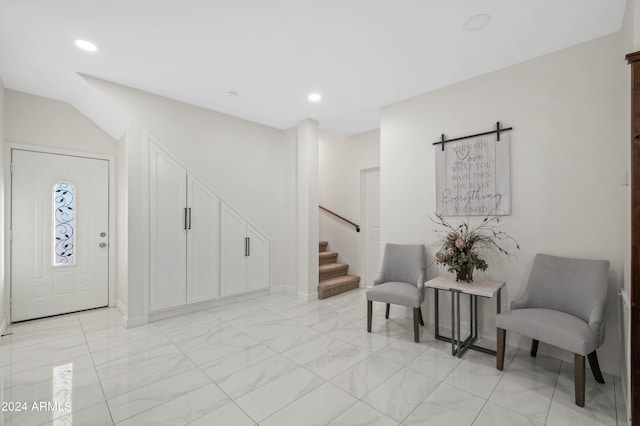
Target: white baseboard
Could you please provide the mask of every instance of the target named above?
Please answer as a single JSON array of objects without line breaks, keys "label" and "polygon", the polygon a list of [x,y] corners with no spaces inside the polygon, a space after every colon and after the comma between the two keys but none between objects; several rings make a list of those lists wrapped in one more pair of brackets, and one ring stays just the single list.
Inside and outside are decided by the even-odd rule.
[{"label": "white baseboard", "polygon": [[125,315],[125,328],[131,328],[139,326],[148,324],[150,319],[146,316],[142,316],[131,318],[127,318]]},{"label": "white baseboard", "polygon": [[609,374],[615,377],[621,377],[621,367],[620,363],[613,362],[608,360],[599,358],[598,361],[600,366],[603,373]]},{"label": "white baseboard", "polygon": [[[574,360],[574,355],[567,351],[540,342],[538,353],[567,363],[573,364]],[[528,353],[530,350],[531,339],[523,336],[511,337],[510,333],[507,333],[507,346],[514,349],[520,349]],[[620,363],[612,361],[599,357],[598,361],[602,372],[616,377],[620,377],[621,367]],[[480,345],[492,349],[496,348],[496,335],[494,334],[489,336],[479,335],[477,340],[481,340]],[[451,323],[450,319],[441,319],[440,324],[440,334],[447,337],[451,334],[450,329]],[[468,335],[469,329],[469,323],[466,321],[461,321],[461,331],[463,340]],[[424,318],[425,326],[432,334],[435,330],[435,323]],[[412,318],[412,313],[410,309],[406,309],[406,318]],[[423,308],[423,317],[425,311]]]},{"label": "white baseboard", "polygon": [[310,302],[311,301],[318,300],[318,294],[317,292],[311,293],[306,293],[298,291],[297,294],[297,298],[306,301]]},{"label": "white baseboard", "polygon": [[[540,342],[538,353],[570,364],[574,364],[574,354],[568,351]],[[527,353],[530,351],[531,339],[523,336],[515,336],[511,333],[507,332],[507,346],[514,348],[518,348]],[[598,361],[602,372],[616,377],[620,377],[620,362],[615,362],[599,357]],[[492,345],[495,345],[495,336],[491,336],[494,338],[483,338],[484,341],[491,342]]]},{"label": "white baseboard", "polygon": [[154,312],[149,314],[149,321],[155,321],[181,315],[185,314],[213,308],[243,301],[248,301],[261,298],[269,294],[269,290],[264,290],[264,289],[241,295],[228,296],[220,299],[212,300],[185,305]]},{"label": "white baseboard", "polygon": [[279,286],[275,287],[270,288],[270,294],[286,294],[294,296],[297,296],[297,292],[295,288],[288,286]]},{"label": "white baseboard", "polygon": [[209,301],[183,306],[181,306],[151,313],[150,312],[149,318],[151,322],[168,318],[185,314],[198,311],[204,310],[212,308],[216,306],[215,301]]},{"label": "white baseboard", "polygon": [[0,324],[0,336],[2,336],[5,332],[8,325],[8,321],[5,317]]},{"label": "white baseboard", "polygon": [[127,307],[121,300],[117,299],[116,300],[116,307],[123,316],[126,317],[127,315]]}]

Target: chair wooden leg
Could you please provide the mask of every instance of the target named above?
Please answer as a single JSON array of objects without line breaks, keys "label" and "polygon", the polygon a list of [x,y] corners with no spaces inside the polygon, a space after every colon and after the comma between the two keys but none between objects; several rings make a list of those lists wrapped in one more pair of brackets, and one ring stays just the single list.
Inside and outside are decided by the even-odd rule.
[{"label": "chair wooden leg", "polygon": [[497,327],[497,343],[496,364],[496,368],[501,371],[503,370],[504,364],[505,340],[506,342],[506,331],[503,329]]},{"label": "chair wooden leg", "polygon": [[531,347],[530,352],[530,356],[532,357],[536,357],[538,349],[539,341],[535,339],[532,339]]},{"label": "chair wooden leg", "polygon": [[372,324],[372,301],[367,301],[367,331],[370,332],[371,332]]},{"label": "chair wooden leg", "polygon": [[418,316],[419,318],[420,314],[419,308],[413,308],[414,330],[414,339],[417,344],[419,341],[419,321]]},{"label": "chair wooden leg", "polygon": [[584,407],[585,401],[585,356],[577,354],[574,354],[575,383],[575,404],[581,407]]},{"label": "chair wooden leg", "polygon": [[418,307],[419,319],[419,323],[422,327],[423,326],[425,325],[423,319],[422,313],[421,311],[421,307]]},{"label": "chair wooden leg", "polygon": [[386,309],[385,318],[388,319],[389,319],[390,309],[390,305],[388,302],[386,305]]},{"label": "chair wooden leg", "polygon": [[600,369],[596,351],[591,352],[593,353],[588,354],[588,359],[591,370],[595,379],[598,383],[605,383],[605,381]]}]

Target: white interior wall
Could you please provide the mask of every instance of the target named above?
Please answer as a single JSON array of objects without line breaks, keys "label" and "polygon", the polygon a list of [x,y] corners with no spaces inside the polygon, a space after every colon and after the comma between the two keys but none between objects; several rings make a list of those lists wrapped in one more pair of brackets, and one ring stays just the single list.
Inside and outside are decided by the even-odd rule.
[{"label": "white interior wall", "polygon": [[[9,281],[6,278],[6,248],[9,242],[5,240],[5,174],[4,159],[5,152],[4,145],[0,150],[0,243],[0,276],[0,335],[8,323],[8,315],[9,311],[8,304],[8,291],[5,291],[5,283]],[[0,78],[0,140],[5,140],[5,89]]]},{"label": "white interior wall", "polygon": [[289,217],[284,207],[295,202],[295,194],[291,192],[293,170],[293,144],[287,142],[283,131],[112,83],[87,77],[90,84],[120,107],[129,118],[126,138],[128,206],[128,307],[129,319],[134,322],[145,316],[143,286],[146,279],[147,248],[144,244],[147,220],[145,196],[149,190],[146,184],[147,142],[149,136],[175,156],[196,176],[272,240],[272,283],[274,287],[296,289],[296,283],[288,281],[287,266],[296,255],[296,250],[287,240],[296,224],[284,220]]},{"label": "white interior wall", "polygon": [[319,239],[318,222],[318,168],[319,136],[318,122],[310,119],[305,119],[298,124],[297,131],[297,264],[298,271],[297,292],[298,297],[304,300],[313,300],[318,298],[318,243]]},{"label": "white interior wall", "polygon": [[116,156],[116,141],[70,104],[51,99],[6,89],[6,119],[5,140],[9,142],[43,146],[83,152]]},{"label": "white interior wall", "polygon": [[[380,134],[379,129],[370,131],[348,137],[339,135],[326,131],[321,131],[319,137],[319,204],[362,226],[360,175],[362,170],[380,167]],[[361,239],[362,233],[357,233],[353,226],[344,222],[325,212],[320,211],[319,219],[320,239],[329,241],[329,250],[339,252],[339,262],[349,264],[349,274],[363,276]]]},{"label": "white interior wall", "polygon": [[116,302],[119,309],[125,317],[129,317],[127,308],[128,300],[128,296],[127,292],[128,286],[128,240],[127,236],[128,232],[128,192],[127,188],[128,164],[126,153],[126,136],[118,141],[116,145],[117,149],[116,174],[115,179],[118,198],[116,209]]},{"label": "white interior wall", "polygon": [[[617,292],[622,280],[623,243],[627,229],[623,224],[623,199],[628,190],[619,184],[624,169],[620,144],[628,135],[623,129],[621,98],[625,87],[620,78],[620,34],[615,34],[494,72],[383,108],[381,116],[381,170],[382,238],[383,242],[423,243],[427,246],[428,256],[432,258],[437,237],[427,216],[435,211],[435,160],[433,143],[444,133],[450,138],[489,130],[497,120],[515,129],[511,134],[511,165],[512,215],[504,217],[504,229],[516,237],[522,247],[514,260],[500,261],[489,259],[490,268],[482,276],[504,279],[507,285],[503,295],[503,309],[523,291],[534,255],[539,252],[571,257],[602,258],[610,260],[611,265],[607,319],[607,339],[599,354],[603,370],[619,375],[619,356]],[[495,301],[480,304],[481,336],[495,342]],[[509,334],[509,343],[528,347],[530,341]],[[433,318],[432,295],[429,291],[423,311]],[[541,352],[549,352],[568,359],[568,355],[541,345]],[[429,270],[429,279],[442,272],[432,266]],[[446,322],[447,308],[442,311]]]},{"label": "white interior wall", "polygon": [[[298,157],[297,145],[298,127],[296,126],[284,131],[283,136],[285,147],[285,153],[282,166],[285,173],[285,183],[282,189],[285,202],[283,206],[284,213],[281,218],[283,231],[283,246],[292,248],[297,247],[298,236],[297,221],[298,199],[297,195]],[[297,250],[293,250],[295,252],[287,254],[293,257],[283,263],[283,280],[281,284],[272,282],[272,291],[277,291],[280,289],[285,292],[292,294],[297,294],[297,288],[293,284],[297,283],[298,275],[297,259],[296,257]]]},{"label": "white interior wall", "polygon": [[[640,0],[628,0],[627,2],[621,35],[622,41],[621,48],[619,52],[620,64],[620,79],[626,88],[621,99],[621,111],[622,125],[626,138],[621,140],[620,149],[623,162],[621,166],[622,170],[629,174],[631,169],[630,143],[631,139],[631,105],[630,98],[631,76],[631,68],[623,58],[626,54],[634,52],[640,49],[640,31],[635,30],[640,27],[635,23],[640,22],[640,17],[635,16],[640,10]],[[623,287],[626,294],[630,297],[631,278],[630,274],[631,264],[631,188],[629,184],[624,190],[622,209],[623,214],[622,223],[625,230],[623,244]],[[621,318],[623,325],[620,329],[622,342],[621,349],[623,353],[621,357],[621,375],[625,398],[627,417],[630,418],[631,411],[630,394],[630,382],[629,378],[631,346],[629,328],[630,314],[620,302],[620,307],[623,308]]]},{"label": "white interior wall", "polygon": [[623,28],[628,26],[630,33],[630,40],[633,46],[632,52],[637,51],[640,47],[640,0],[627,0]]},{"label": "white interior wall", "polygon": [[[5,90],[4,113],[5,122],[4,136],[5,144],[3,152],[8,154],[7,143],[15,143],[87,153],[113,156],[116,160],[116,167],[118,167],[117,150],[117,142],[71,105],[67,103],[12,90]],[[9,280],[7,276],[4,292],[7,302],[9,293]],[[118,208],[117,191],[116,189],[116,208]],[[118,304],[117,283],[116,285],[116,299]],[[0,159],[0,163],[4,166],[4,160]],[[3,195],[0,199],[5,200]]]},{"label": "white interior wall", "polygon": [[139,122],[133,119],[128,119],[127,130],[125,137],[126,178],[126,199],[127,207],[123,230],[119,236],[123,239],[123,243],[127,248],[126,290],[127,298],[126,313],[126,327],[132,327],[148,322],[148,282],[149,254],[148,243],[149,239],[148,224],[148,149],[147,140],[148,136]]}]

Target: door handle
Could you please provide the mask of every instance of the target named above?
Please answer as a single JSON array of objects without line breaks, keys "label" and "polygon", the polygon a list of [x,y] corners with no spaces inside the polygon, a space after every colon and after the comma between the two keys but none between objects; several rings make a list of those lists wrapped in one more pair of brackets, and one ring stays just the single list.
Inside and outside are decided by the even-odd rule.
[{"label": "door handle", "polygon": [[107,244],[105,242],[101,242],[100,244],[99,242],[99,247],[103,248],[106,247]]},{"label": "door handle", "polygon": [[247,239],[247,256],[250,256],[250,237],[245,238]]},{"label": "door handle", "polygon": [[192,226],[191,215],[191,208],[188,208],[188,229],[190,230]]},{"label": "door handle", "polygon": [[244,255],[245,257],[248,256],[248,239],[246,236],[244,239],[245,247],[245,251]]},{"label": "door handle", "polygon": [[187,209],[185,206],[184,211],[184,229],[187,230],[187,219],[188,221],[187,214]]}]

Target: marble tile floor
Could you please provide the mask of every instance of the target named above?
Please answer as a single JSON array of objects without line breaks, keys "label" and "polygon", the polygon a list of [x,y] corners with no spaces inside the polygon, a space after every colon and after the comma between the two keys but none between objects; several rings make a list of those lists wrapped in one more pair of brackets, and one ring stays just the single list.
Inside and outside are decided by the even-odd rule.
[{"label": "marble tile floor", "polygon": [[529,357],[528,351],[508,348],[504,372],[496,371],[494,357],[470,350],[461,360],[450,355],[450,345],[433,339],[433,329],[423,328],[419,345],[413,342],[412,321],[404,308],[392,307],[390,320],[384,320],[384,304],[375,304],[373,334],[366,333],[366,302],[364,289],[320,301],[304,302],[284,294],[273,295],[162,320],[127,330],[117,309],[103,309],[17,324],[6,330],[12,334],[0,339],[0,425],[265,425],[289,426],[320,425],[507,425],[625,425],[619,378],[606,375],[606,385],[597,384],[588,370],[585,409],[573,405],[573,365],[543,356]]}]

